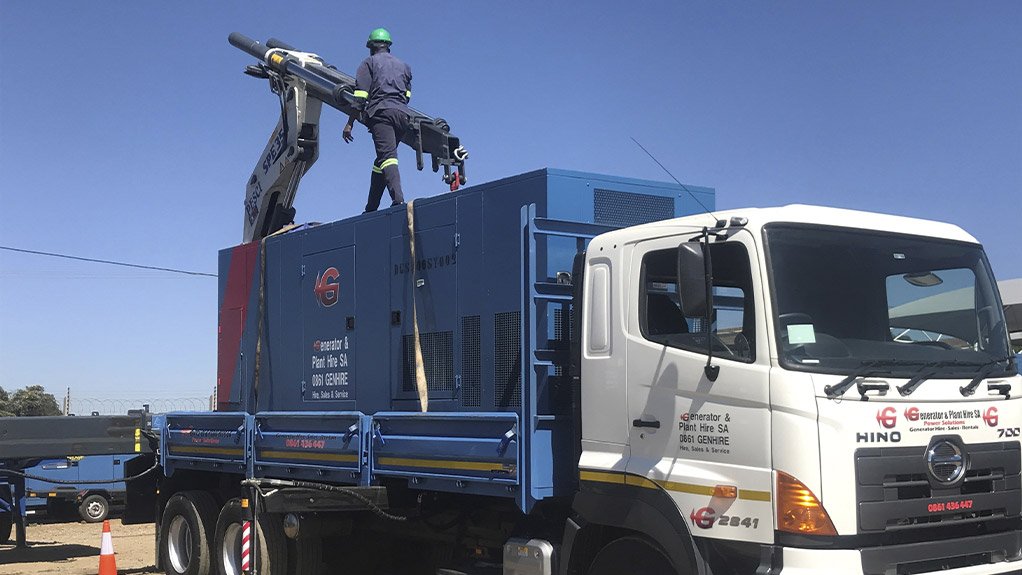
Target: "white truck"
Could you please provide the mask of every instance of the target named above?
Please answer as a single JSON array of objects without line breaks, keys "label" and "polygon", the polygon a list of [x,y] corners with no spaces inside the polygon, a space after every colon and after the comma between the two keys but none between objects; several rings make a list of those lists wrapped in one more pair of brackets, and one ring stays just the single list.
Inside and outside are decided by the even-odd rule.
[{"label": "white truck", "polygon": [[[572,313],[570,345],[557,360],[531,342],[521,345],[522,361],[547,357],[569,376],[568,393],[541,393],[558,385],[522,379],[521,404],[503,410],[457,409],[444,396],[430,395],[428,412],[377,410],[364,394],[347,410],[295,412],[272,405],[290,385],[277,373],[260,399],[243,411],[173,414],[157,422],[164,471],[157,498],[161,565],[174,575],[239,574],[243,510],[258,509],[253,556],[262,575],[336,572],[465,575],[773,574],[1016,574],[1022,566],[1020,443],[1022,377],[1017,375],[993,275],[979,242],[953,224],[805,205],[687,216],[600,233],[575,255],[573,269],[535,294],[563,287]],[[337,299],[361,297],[360,282],[381,289],[365,276],[339,286]],[[454,264],[423,273],[415,285],[425,290]],[[466,372],[475,329],[463,334],[461,374]],[[354,363],[400,353],[374,348]],[[419,405],[412,390],[392,405]],[[339,234],[345,227],[321,226],[308,233]],[[436,357],[429,347],[423,353],[429,375]],[[462,247],[457,265],[468,265],[473,255]],[[320,243],[299,235],[278,242]],[[568,228],[546,220],[548,234]],[[312,287],[306,296],[319,314]],[[271,283],[268,299],[281,300]],[[275,268],[272,243],[267,269]]]},{"label": "white truck", "polygon": [[[581,514],[615,517],[635,536],[620,544],[616,566],[633,565],[642,536],[655,541],[663,556],[661,573],[702,573],[709,562],[714,573],[1006,573],[1020,570],[1020,442],[1022,405],[996,285],[979,243],[954,225],[892,216],[807,206],[729,211],[715,225],[708,215],[653,223],[594,238],[586,256],[582,364],[582,491],[574,502]],[[693,242],[709,226],[713,304],[704,306],[702,253]],[[690,317],[710,313],[710,348]]]}]

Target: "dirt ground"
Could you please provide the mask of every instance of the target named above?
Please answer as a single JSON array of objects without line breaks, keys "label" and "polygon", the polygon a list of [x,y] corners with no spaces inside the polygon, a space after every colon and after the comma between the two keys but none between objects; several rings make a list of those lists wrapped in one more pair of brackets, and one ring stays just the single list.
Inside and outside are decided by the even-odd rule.
[{"label": "dirt ground", "polygon": [[[35,520],[31,519],[27,530],[29,549],[18,549],[11,545],[0,545],[0,575],[56,574],[79,575],[97,575],[102,529],[102,524],[89,524],[82,522],[72,522],[60,523],[45,519]],[[157,573],[154,566],[154,543],[155,529],[152,524],[124,526],[119,519],[111,519],[111,530],[119,575],[131,575]]]}]

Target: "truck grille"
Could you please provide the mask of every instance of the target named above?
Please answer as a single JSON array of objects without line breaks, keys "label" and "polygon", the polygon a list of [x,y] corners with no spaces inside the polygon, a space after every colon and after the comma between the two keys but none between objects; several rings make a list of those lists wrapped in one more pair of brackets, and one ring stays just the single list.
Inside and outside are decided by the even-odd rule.
[{"label": "truck grille", "polygon": [[927,470],[927,446],[858,449],[855,454],[856,485],[859,533],[878,533],[955,525],[1018,517],[1022,508],[1022,480],[1020,476],[1020,446],[1018,441],[965,445],[966,467],[964,480],[950,487],[943,487],[938,483],[957,471],[953,466],[934,465],[933,478]]}]

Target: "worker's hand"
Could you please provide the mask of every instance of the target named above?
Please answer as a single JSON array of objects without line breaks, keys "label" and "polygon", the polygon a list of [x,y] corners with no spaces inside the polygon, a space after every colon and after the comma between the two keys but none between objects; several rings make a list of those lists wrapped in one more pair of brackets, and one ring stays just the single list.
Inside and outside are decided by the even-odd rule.
[{"label": "worker's hand", "polygon": [[353,124],[349,123],[344,127],[342,136],[345,142],[349,143],[353,141],[352,130]]}]

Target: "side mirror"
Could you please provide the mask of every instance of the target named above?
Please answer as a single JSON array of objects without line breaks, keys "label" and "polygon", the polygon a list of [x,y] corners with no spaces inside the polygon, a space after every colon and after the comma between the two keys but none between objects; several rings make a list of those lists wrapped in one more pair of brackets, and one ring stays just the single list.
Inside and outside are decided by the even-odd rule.
[{"label": "side mirror", "polygon": [[677,273],[677,285],[684,316],[690,318],[705,317],[707,309],[705,262],[705,257],[703,251],[703,244],[690,242],[679,244],[678,250]]}]

